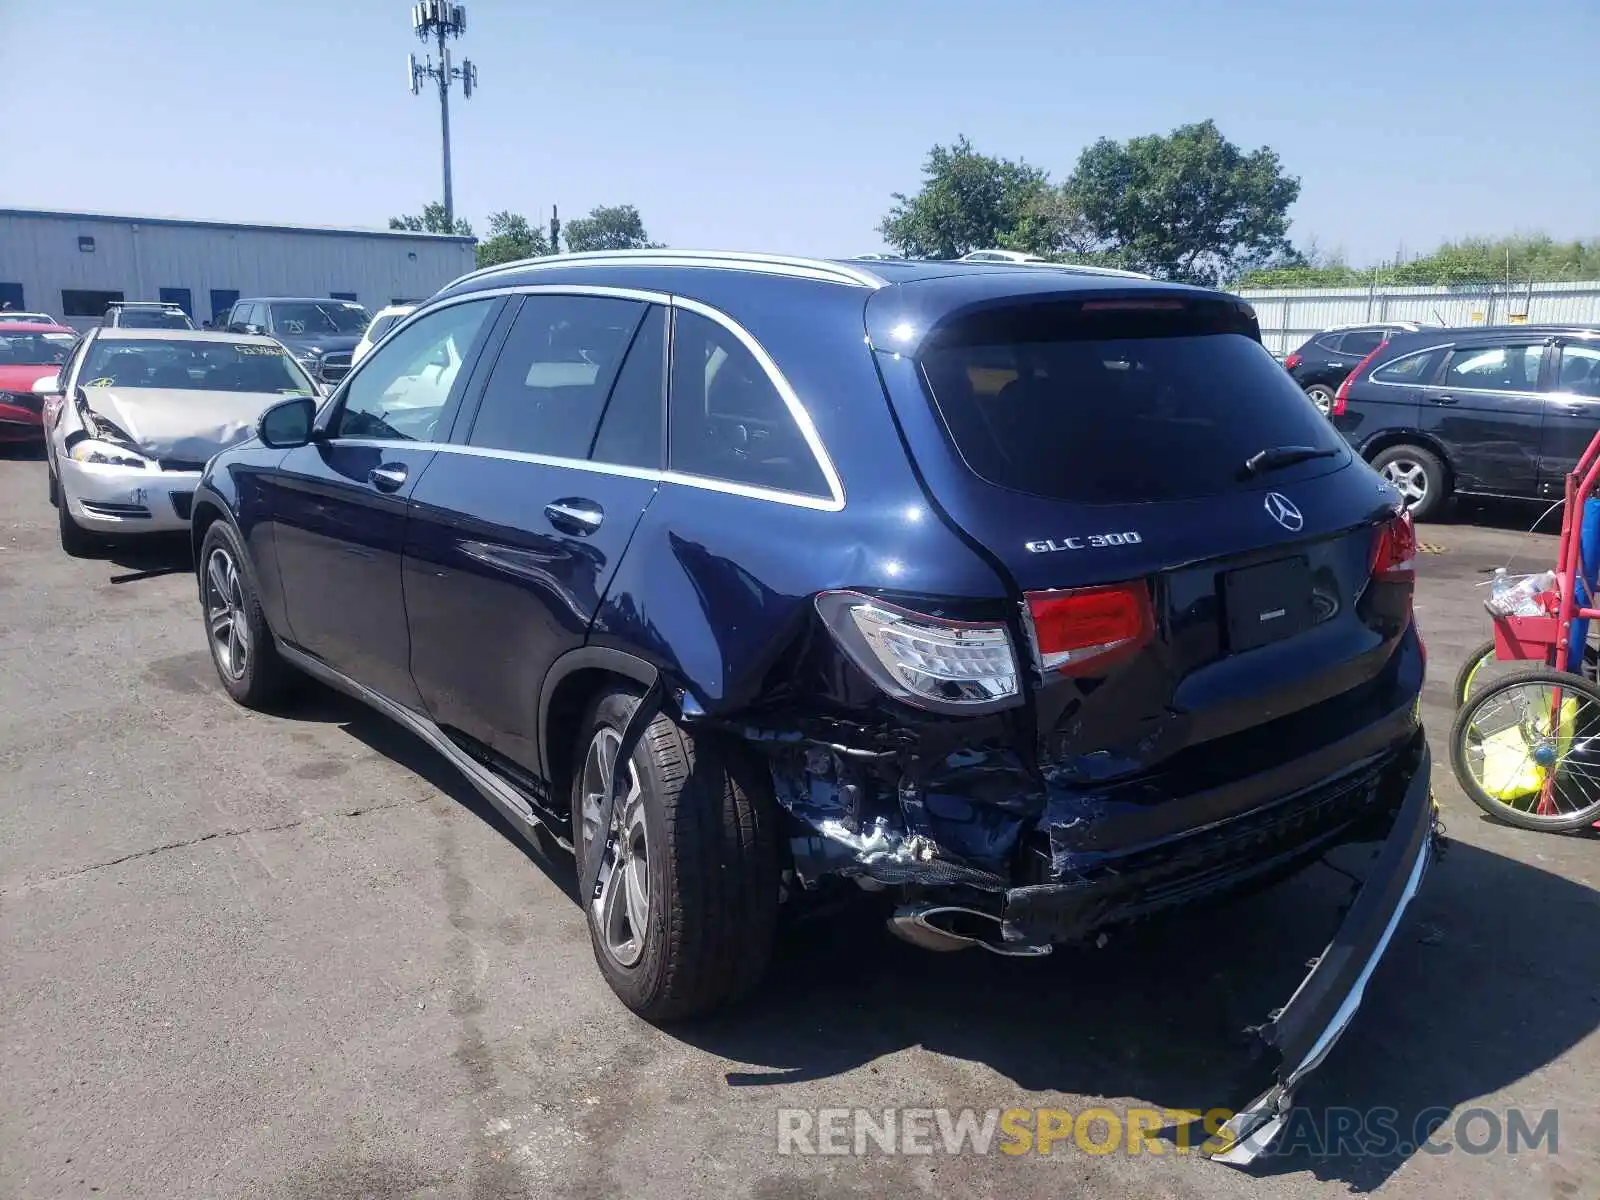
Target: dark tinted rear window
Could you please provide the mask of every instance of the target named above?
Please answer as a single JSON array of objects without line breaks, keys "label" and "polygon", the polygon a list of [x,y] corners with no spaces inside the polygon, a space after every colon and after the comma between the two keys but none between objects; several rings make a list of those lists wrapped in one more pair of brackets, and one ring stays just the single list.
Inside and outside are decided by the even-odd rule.
[{"label": "dark tinted rear window", "polygon": [[[1185,313],[1053,314],[1029,311],[1011,323],[986,314],[979,324],[938,340],[920,356],[932,395],[953,441],[973,471],[992,483],[1047,497],[1093,504],[1185,499],[1262,485],[1262,479],[1242,480],[1239,471],[1247,458],[1266,447],[1285,446],[1343,449],[1340,437],[1267,351],[1247,333],[1215,331],[1220,323]],[[1290,467],[1266,479],[1291,479],[1324,472],[1333,464],[1325,459]]]}]

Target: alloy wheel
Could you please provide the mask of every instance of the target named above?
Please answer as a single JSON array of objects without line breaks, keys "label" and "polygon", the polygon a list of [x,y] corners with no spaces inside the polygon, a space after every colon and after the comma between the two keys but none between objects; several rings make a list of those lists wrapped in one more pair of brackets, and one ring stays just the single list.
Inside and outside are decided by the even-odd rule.
[{"label": "alloy wheel", "polygon": [[1396,458],[1385,464],[1380,471],[1383,476],[1399,493],[1407,510],[1418,507],[1427,499],[1429,486],[1425,468],[1417,460],[1406,458]]},{"label": "alloy wheel", "polygon": [[1317,385],[1306,390],[1306,395],[1323,415],[1331,415],[1333,400],[1333,393],[1327,388]]},{"label": "alloy wheel", "polygon": [[[650,921],[649,847],[642,788],[636,767],[629,761],[626,787],[613,812],[609,832],[615,836],[615,856],[601,867],[601,892],[592,902],[592,911],[607,953],[619,966],[632,967],[643,957]],[[606,842],[606,832],[601,830],[601,812],[612,786],[621,740],[619,732],[609,727],[597,729],[585,757],[581,780],[581,861],[587,861],[590,853],[604,853],[604,846],[594,847],[594,842]]]},{"label": "alloy wheel", "polygon": [[206,567],[206,614],[213,654],[218,666],[235,681],[242,679],[249,665],[250,639],[240,575],[232,555],[226,548],[218,547],[211,552]]}]

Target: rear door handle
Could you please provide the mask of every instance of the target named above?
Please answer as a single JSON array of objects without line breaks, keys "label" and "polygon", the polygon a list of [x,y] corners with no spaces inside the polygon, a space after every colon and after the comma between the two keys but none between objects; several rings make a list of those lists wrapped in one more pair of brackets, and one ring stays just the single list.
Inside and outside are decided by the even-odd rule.
[{"label": "rear door handle", "polygon": [[1443,406],[1453,405],[1457,403],[1457,399],[1452,396],[1434,396],[1429,398],[1431,403]]},{"label": "rear door handle", "polygon": [[369,470],[369,482],[379,491],[391,493],[403,486],[407,478],[407,467],[403,464],[384,464]]},{"label": "rear door handle", "polygon": [[545,505],[544,512],[547,518],[556,529],[577,536],[586,536],[596,531],[602,524],[604,515],[602,507],[594,502],[583,498],[564,498]]}]

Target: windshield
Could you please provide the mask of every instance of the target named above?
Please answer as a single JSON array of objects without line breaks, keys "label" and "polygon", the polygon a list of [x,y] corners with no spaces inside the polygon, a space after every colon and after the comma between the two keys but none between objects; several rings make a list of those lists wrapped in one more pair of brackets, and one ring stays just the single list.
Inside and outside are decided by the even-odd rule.
[{"label": "windshield", "polygon": [[117,324],[124,328],[180,329],[192,328],[192,324],[184,313],[170,311],[142,309],[123,309],[118,315]]},{"label": "windshield", "polygon": [[282,347],[255,343],[190,340],[136,341],[101,338],[91,349],[78,378],[83,387],[149,388],[285,394],[315,394],[310,380]]},{"label": "windshield", "polygon": [[1195,324],[1178,316],[1107,312],[1091,320],[1052,321],[1034,314],[1008,325],[1004,315],[924,353],[922,361],[929,388],[954,444],[974,473],[995,484],[1049,498],[1090,503],[1123,503],[1197,498],[1261,483],[1242,474],[1243,463],[1265,448],[1304,447],[1329,453],[1289,469],[1318,474],[1343,457],[1343,440],[1257,340],[1238,332],[1193,332]]},{"label": "windshield", "polygon": [[370,319],[369,314],[360,305],[347,302],[313,302],[276,303],[271,305],[273,331],[278,334],[292,336],[310,334],[361,334]]},{"label": "windshield", "polygon": [[59,365],[65,362],[76,340],[75,335],[69,333],[57,334],[28,332],[22,333],[0,333],[0,365]]}]

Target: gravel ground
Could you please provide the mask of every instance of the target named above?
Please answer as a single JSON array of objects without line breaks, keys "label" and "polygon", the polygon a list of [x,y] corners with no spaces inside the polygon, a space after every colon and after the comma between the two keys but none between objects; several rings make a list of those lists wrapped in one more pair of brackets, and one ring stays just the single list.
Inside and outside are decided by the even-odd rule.
[{"label": "gravel ground", "polygon": [[1319,1197],[1371,1190],[1392,1197],[1600,1197],[1600,932],[1595,839],[1524,833],[1480,820],[1446,765],[1447,685],[1465,649],[1487,632],[1471,583],[1515,552],[1536,564],[1554,557],[1550,539],[1511,532],[1520,510],[1489,526],[1429,526],[1419,607],[1433,667],[1424,711],[1437,753],[1436,783],[1453,846],[1428,878],[1376,977],[1359,1018],[1301,1101],[1311,1111],[1392,1107],[1403,1131],[1425,1110],[1451,1111],[1439,1139],[1471,1108],[1559,1110],[1557,1152],[1286,1155],[1248,1173],[1178,1154],[1090,1154],[1066,1141],[1051,1154],[779,1156],[779,1108],[1207,1108],[1239,1101],[1240,1028],[1283,1001],[1330,928],[1346,881],[1319,866],[1265,896],[1038,962],[917,952],[857,914],[822,918],[788,935],[763,995],[736,1014],[670,1033],[639,1022],[613,1000],[593,965],[567,858],[524,846],[437,755],[359,706],[316,688],[286,716],[253,715],[228,703],[213,679],[182,541],[86,562],[59,552],[41,461],[13,450],[0,461],[0,1197],[253,1197],[880,1196]]}]

